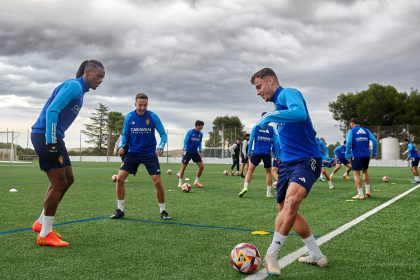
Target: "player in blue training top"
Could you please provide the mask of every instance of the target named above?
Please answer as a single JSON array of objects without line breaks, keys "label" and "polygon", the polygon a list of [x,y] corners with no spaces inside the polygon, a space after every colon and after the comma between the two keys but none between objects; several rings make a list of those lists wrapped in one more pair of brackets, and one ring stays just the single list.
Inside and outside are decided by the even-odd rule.
[{"label": "player in blue training top", "polygon": [[402,142],[406,145],[407,149],[403,154],[407,154],[407,161],[411,161],[411,167],[412,173],[414,177],[412,183],[420,183],[419,175],[418,171],[418,167],[420,159],[420,156],[416,148],[416,145],[408,140],[406,137]]},{"label": "player in blue training top", "polygon": [[53,223],[57,208],[63,197],[74,181],[74,177],[68,153],[63,140],[65,133],[77,116],[82,106],[85,93],[92,89],[96,89],[102,82],[105,76],[105,72],[103,64],[96,60],[85,60],[80,66],[76,74],[76,78],[67,80],[56,87],[44,106],[39,117],[36,122],[32,127],[31,140],[39,159],[40,168],[45,172],[49,180],[49,187],[44,198],[44,206],[41,215],[34,223],[32,229],[35,232],[39,233],[36,241],[38,245],[43,246],[64,247],[69,245],[69,243],[61,240],[61,236],[53,230]]},{"label": "player in blue training top", "polygon": [[288,234],[292,227],[301,238],[308,248],[310,255],[298,258],[298,262],[313,264],[322,267],[327,266],[327,260],[320,250],[308,224],[303,216],[298,213],[300,204],[307,195],[320,174],[321,168],[321,157],[315,137],[315,132],[302,94],[297,89],[281,87],[274,71],[269,68],[263,68],[254,74],[251,79],[251,83],[255,86],[258,95],[262,97],[266,102],[273,102],[275,106],[275,111],[265,114],[256,125],[265,130],[270,122],[277,123],[280,142],[280,156],[279,175],[277,187],[277,202],[280,210],[275,221],[275,230],[273,239],[264,259],[264,265],[270,275],[280,275],[280,269],[278,261],[278,254]]},{"label": "player in blue training top", "polygon": [[316,137],[316,140],[318,144],[322,158],[322,164],[320,180],[325,182],[326,181],[327,181],[330,189],[334,188],[333,187],[333,184],[330,177],[327,172],[325,167],[331,168],[335,164],[334,159],[329,158],[329,152],[328,148],[326,144],[322,138]]},{"label": "player in blue training top", "polygon": [[336,167],[335,168],[330,175],[331,180],[332,179],[335,173],[340,169],[342,164],[346,166],[346,170],[342,177],[343,179],[348,180],[349,180],[349,175],[352,169],[352,167],[350,161],[346,158],[345,154],[346,146],[346,139],[343,144],[338,146],[334,149],[334,154],[336,163]]},{"label": "player in blue training top", "polygon": [[263,161],[266,174],[266,189],[267,187],[266,197],[273,197],[272,192],[271,157],[272,153],[274,158],[279,158],[280,154],[280,149],[279,136],[276,130],[272,126],[267,126],[267,128],[263,129],[255,125],[252,129],[248,145],[248,149],[247,153],[249,160],[249,165],[247,173],[244,181],[243,188],[239,194],[240,198],[244,196],[247,191],[248,193],[248,187],[252,179],[253,172],[262,160]]},{"label": "player in blue training top", "polygon": [[[363,180],[365,184],[366,196],[371,198],[370,180],[368,172],[369,163],[371,157],[376,157],[377,149],[377,141],[373,134],[366,128],[360,126],[359,120],[356,118],[352,118],[350,121],[351,128],[348,132],[346,139],[346,158],[353,157],[352,164],[353,174],[355,185],[357,189],[357,194],[351,198],[362,200],[365,198],[362,187],[362,183],[360,177],[360,171],[362,171],[363,176]],[[372,143],[372,155],[369,147],[369,141],[373,142]]]},{"label": "player in blue training top", "polygon": [[[125,205],[125,189],[124,182],[129,174],[136,175],[139,165],[144,164],[151,178],[156,190],[156,194],[160,210],[160,217],[164,220],[170,220],[171,218],[166,210],[165,201],[165,194],[160,175],[161,173],[158,156],[162,155],[164,147],[167,141],[167,135],[163,125],[157,114],[151,111],[147,110],[148,106],[148,96],[144,93],[138,93],[135,98],[135,104],[136,110],[128,113],[124,119],[121,141],[118,153],[123,156],[123,162],[116,179],[117,207],[116,211],[110,218],[117,219],[124,217]],[[160,142],[158,146],[155,136],[155,130],[160,134]]]},{"label": "player in blue training top", "polygon": [[202,144],[203,134],[201,131],[204,126],[204,122],[198,119],[195,123],[195,128],[188,131],[184,139],[183,153],[182,164],[180,169],[177,174],[178,180],[178,187],[181,188],[182,186],[182,182],[185,170],[188,164],[191,159],[197,164],[198,168],[196,175],[195,182],[194,180],[194,185],[199,188],[205,187],[200,183],[200,178],[204,169],[204,167],[201,154],[202,150]]}]

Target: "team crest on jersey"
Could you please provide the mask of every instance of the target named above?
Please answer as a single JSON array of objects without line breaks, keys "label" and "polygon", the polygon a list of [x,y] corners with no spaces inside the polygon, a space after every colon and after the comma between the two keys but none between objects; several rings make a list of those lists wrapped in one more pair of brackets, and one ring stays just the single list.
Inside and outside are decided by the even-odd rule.
[{"label": "team crest on jersey", "polygon": [[150,123],[150,119],[147,118],[146,121],[146,125],[149,125]]}]

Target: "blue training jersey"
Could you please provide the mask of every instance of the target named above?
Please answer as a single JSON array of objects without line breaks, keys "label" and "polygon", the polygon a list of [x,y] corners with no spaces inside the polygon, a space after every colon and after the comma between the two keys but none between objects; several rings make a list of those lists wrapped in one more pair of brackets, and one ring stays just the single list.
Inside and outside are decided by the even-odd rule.
[{"label": "blue training jersey", "polygon": [[[141,156],[149,156],[154,155],[157,149],[163,150],[167,140],[167,135],[160,119],[154,112],[147,110],[143,115],[139,115],[136,111],[129,112],[125,118],[121,137],[120,148],[128,144],[129,146],[128,152]],[[157,143],[155,135],[155,130],[157,130],[160,136],[160,143],[158,147],[156,147]]]},{"label": "blue training jersey", "polygon": [[279,87],[274,94],[272,99],[270,101],[275,103],[275,111],[267,113],[261,118],[257,124],[261,128],[265,128],[271,122],[278,123],[278,129],[280,144],[280,160],[283,162],[287,162],[309,158],[322,158],[320,151],[319,153],[318,145],[315,138],[315,133],[307,108],[303,95],[297,90],[292,88],[285,88]]},{"label": "blue training jersey", "polygon": [[317,137],[316,140],[318,144],[319,150],[322,156],[322,159],[326,159],[329,158],[329,150],[326,144],[322,139]]},{"label": "blue training jersey", "polygon": [[408,159],[419,158],[420,158],[420,157],[416,148],[416,145],[413,143],[408,143],[407,147],[408,149]]},{"label": "blue training jersey", "polygon": [[57,143],[57,137],[61,139],[65,137],[65,132],[73,122],[77,116],[83,104],[83,98],[85,93],[89,91],[89,87],[83,77],[75,79],[70,79],[65,81],[55,88],[52,94],[44,106],[36,122],[32,127],[32,133],[46,133],[46,144]]},{"label": "blue training jersey", "polygon": [[334,153],[335,157],[340,158],[346,158],[345,151],[346,153],[346,146],[344,145],[339,145],[341,146],[337,146],[334,150]]},{"label": "blue training jersey", "polygon": [[255,125],[252,129],[248,145],[248,150],[247,152],[248,156],[259,155],[270,155],[272,151],[275,158],[279,156],[279,138],[278,134],[273,127],[269,126],[268,125],[266,129],[262,129]]},{"label": "blue training jersey", "polygon": [[184,143],[183,150],[187,152],[196,152],[201,153],[202,149],[202,145],[203,133],[194,129],[190,129],[187,133],[184,139]]},{"label": "blue training jersey", "polygon": [[372,152],[372,156],[376,158],[377,148],[377,141],[373,134],[366,128],[356,125],[348,131],[346,142],[347,140],[346,151],[346,157],[349,158],[352,156],[357,157],[370,157],[371,153],[369,147],[369,140],[372,141],[372,145],[373,147]]}]

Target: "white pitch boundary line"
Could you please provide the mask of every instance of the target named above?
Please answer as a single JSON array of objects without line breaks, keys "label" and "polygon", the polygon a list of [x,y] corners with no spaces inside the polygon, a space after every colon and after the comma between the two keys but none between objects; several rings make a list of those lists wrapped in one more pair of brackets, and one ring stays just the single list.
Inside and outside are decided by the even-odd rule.
[{"label": "white pitch boundary line", "polygon": [[[351,221],[343,225],[329,233],[317,239],[317,244],[320,246],[325,243],[359,223],[383,209],[420,187],[420,183],[405,192],[393,198],[371,210]],[[278,261],[280,268],[283,268],[297,260],[301,256],[308,252],[308,251],[305,245],[299,249],[285,256]],[[259,280],[268,277],[267,273],[265,269],[261,269],[260,271],[255,274],[245,278],[245,279],[250,280]]]}]

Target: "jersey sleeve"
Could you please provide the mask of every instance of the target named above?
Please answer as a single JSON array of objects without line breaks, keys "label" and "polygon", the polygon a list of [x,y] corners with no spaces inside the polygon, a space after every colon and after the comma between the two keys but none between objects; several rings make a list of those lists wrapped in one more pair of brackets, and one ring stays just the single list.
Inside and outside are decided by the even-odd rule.
[{"label": "jersey sleeve", "polygon": [[264,115],[257,123],[257,127],[258,126],[263,129],[271,122],[279,123],[294,122],[298,122],[305,121],[307,117],[307,113],[306,113],[304,101],[302,95],[298,91],[291,89],[284,94],[279,96],[279,98],[284,98],[285,100],[279,102],[286,105],[288,109],[279,111],[269,112]]},{"label": "jersey sleeve", "polygon": [[346,158],[351,158],[352,156],[352,145],[353,137],[352,130],[350,129],[347,134],[346,140],[347,144],[346,145],[346,153],[345,151]]},{"label": "jersey sleeve", "polygon": [[80,98],[82,93],[79,84],[75,82],[72,82],[65,85],[61,88],[52,102],[49,106],[46,112],[46,143],[48,144],[57,143],[56,128],[57,128],[58,116],[60,113],[72,100]]},{"label": "jersey sleeve", "polygon": [[256,126],[255,125],[252,129],[250,136],[250,138],[248,142],[248,148],[247,155],[250,156],[251,156],[251,155],[253,148],[253,142],[254,142]]},{"label": "jersey sleeve", "polygon": [[273,138],[272,150],[274,159],[280,160],[280,138],[278,133],[276,129],[274,129]]},{"label": "jersey sleeve", "polygon": [[376,157],[377,153],[377,141],[374,135],[368,130],[369,134],[368,133],[369,137],[369,138],[372,142],[372,157]]},{"label": "jersey sleeve", "polygon": [[183,150],[186,151],[187,149],[188,142],[191,136],[192,132],[192,130],[189,130],[186,135],[184,139],[184,143]]},{"label": "jersey sleeve", "polygon": [[202,143],[203,135],[200,131],[200,141],[198,147],[198,152],[201,153],[202,151]]},{"label": "jersey sleeve", "polygon": [[119,148],[123,147],[128,144],[129,146],[129,136],[130,138],[129,124],[130,114],[131,113],[127,114],[124,120],[122,132],[121,137],[119,144]]},{"label": "jersey sleeve", "polygon": [[160,119],[157,114],[153,113],[152,116],[152,118],[155,124],[155,127],[158,132],[160,136],[160,142],[157,148],[163,150],[167,142],[167,134],[163,125]]},{"label": "jersey sleeve", "polygon": [[337,146],[334,150],[334,156],[337,157],[338,157],[339,152],[341,148],[341,146]]}]

